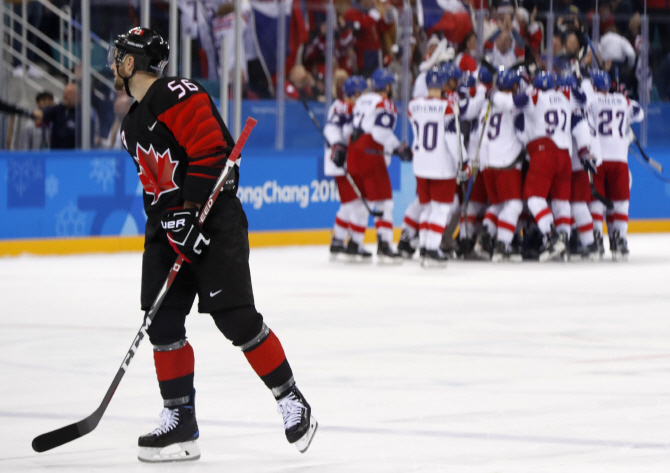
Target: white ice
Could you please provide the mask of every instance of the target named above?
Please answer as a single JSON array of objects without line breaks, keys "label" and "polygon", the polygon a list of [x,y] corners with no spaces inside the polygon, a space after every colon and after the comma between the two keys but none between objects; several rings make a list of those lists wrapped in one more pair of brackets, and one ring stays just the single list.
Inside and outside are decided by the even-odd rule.
[{"label": "white ice", "polygon": [[193,313],[187,321],[188,335],[196,356],[197,411],[202,459],[193,463],[150,465],[137,461],[137,437],[156,427],[161,406],[150,344],[145,339],[98,428],[85,437],[40,455],[30,449],[33,437],[84,418],[97,408],[142,320],[138,306],[141,254],[0,258],[1,335],[0,352],[0,471],[97,472],[286,472],[351,473],[360,472],[613,473],[670,472],[670,234],[630,236],[631,257],[627,263],[533,263],[496,265],[472,262],[450,262],[447,269],[424,270],[416,263],[394,267],[329,264],[326,247],[252,249],[251,264],[257,307],[282,341],[297,381],[321,424],[310,449],[303,455],[286,442],[274,400],[238,350],[225,340],[207,315]]}]

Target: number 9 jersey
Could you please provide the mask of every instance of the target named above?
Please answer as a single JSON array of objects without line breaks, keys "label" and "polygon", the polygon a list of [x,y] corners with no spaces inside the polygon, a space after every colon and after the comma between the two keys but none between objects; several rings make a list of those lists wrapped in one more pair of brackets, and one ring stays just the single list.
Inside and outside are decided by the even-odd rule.
[{"label": "number 9 jersey", "polygon": [[462,138],[458,136],[457,131],[454,112],[448,100],[436,98],[427,97],[413,99],[409,102],[408,113],[412,126],[414,138],[412,147],[413,153],[413,166],[414,172],[417,177],[428,179],[455,179],[458,170],[459,146],[462,154],[463,161],[467,160],[466,150]]}]

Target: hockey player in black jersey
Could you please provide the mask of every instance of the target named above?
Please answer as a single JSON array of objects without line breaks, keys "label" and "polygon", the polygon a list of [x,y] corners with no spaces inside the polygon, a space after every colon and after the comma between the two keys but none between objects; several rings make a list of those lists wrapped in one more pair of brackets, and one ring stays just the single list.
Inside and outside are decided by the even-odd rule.
[{"label": "hockey player in black jersey", "polygon": [[[199,84],[184,77],[160,77],[168,59],[169,45],[159,34],[147,28],[133,28],[126,34],[118,35],[109,53],[109,64],[114,74],[116,89],[123,89],[136,100],[122,123],[121,134],[122,143],[135,162],[144,191],[144,205],[147,216],[142,271],[141,305],[143,310],[148,311],[179,252],[189,263],[179,272],[147,332],[153,346],[156,371],[164,405],[158,429],[139,438],[139,459],[148,462],[194,460],[201,456],[195,440],[200,436],[195,416],[194,351],[186,338],[185,320],[198,294],[198,312],[211,314],[217,327],[233,344],[241,349],[253,369],[271,391],[283,416],[286,438],[302,452],[307,451],[317,427],[309,405],[296,386],[291,369],[279,340],[255,309],[248,259],[249,251],[247,218],[236,195],[240,170],[236,166],[233,178],[227,181],[210,211],[204,229],[198,225],[198,213],[221,172],[234,145],[233,139],[209,96]],[[164,448],[173,445],[181,447],[178,453],[164,453]]]}]

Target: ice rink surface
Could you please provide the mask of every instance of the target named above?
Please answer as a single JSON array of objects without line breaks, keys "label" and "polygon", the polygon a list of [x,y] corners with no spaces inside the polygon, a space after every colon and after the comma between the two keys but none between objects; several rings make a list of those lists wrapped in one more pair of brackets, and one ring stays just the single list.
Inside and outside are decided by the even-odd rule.
[{"label": "ice rink surface", "polygon": [[84,438],[38,455],[29,447],[34,436],[85,418],[97,408],[142,321],[139,309],[140,254],[0,258],[0,278],[2,343],[0,347],[0,471],[95,472],[285,472],[352,473],[356,472],[617,473],[670,471],[670,235],[631,235],[629,262],[492,264],[476,262],[451,262],[447,269],[424,270],[415,262],[396,267],[328,263],[327,247],[302,247],[252,250],[251,262],[257,307],[282,342],[299,384],[321,425],[308,452],[302,455],[285,441],[281,419],[272,396],[252,371],[242,354],[222,337],[208,315],[193,313],[187,321],[188,336],[196,355],[196,402],[202,457],[198,462],[154,465],[137,461],[137,437],[157,427],[161,404],[149,341],[145,339],[98,428]]}]

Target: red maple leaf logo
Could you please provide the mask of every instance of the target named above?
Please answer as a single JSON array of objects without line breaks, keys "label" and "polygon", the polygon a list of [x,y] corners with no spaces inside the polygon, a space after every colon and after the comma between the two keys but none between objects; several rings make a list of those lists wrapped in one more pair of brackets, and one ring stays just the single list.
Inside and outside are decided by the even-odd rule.
[{"label": "red maple leaf logo", "polygon": [[136,149],[136,155],[135,159],[139,165],[140,170],[138,174],[141,182],[146,193],[154,196],[152,205],[156,203],[162,194],[176,190],[178,187],[174,181],[174,174],[179,161],[172,161],[169,148],[162,154],[156,153],[151,144],[147,151],[137,144]]}]

